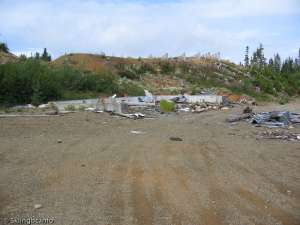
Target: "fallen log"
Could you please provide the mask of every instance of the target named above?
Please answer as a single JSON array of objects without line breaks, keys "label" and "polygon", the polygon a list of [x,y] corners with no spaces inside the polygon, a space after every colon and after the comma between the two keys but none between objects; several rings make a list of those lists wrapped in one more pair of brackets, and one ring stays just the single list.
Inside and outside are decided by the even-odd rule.
[{"label": "fallen log", "polygon": [[230,117],[226,119],[226,121],[232,123],[230,122],[235,122],[240,121],[245,119],[249,119],[250,118],[252,114],[248,113],[247,114],[239,115]]}]

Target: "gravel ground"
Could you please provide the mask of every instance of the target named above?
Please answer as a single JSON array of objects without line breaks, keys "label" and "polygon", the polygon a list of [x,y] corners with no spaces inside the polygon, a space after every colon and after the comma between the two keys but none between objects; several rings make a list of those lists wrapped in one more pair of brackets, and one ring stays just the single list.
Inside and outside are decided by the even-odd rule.
[{"label": "gravel ground", "polygon": [[[111,116],[107,114],[79,113],[59,117],[39,118],[0,118],[0,224],[18,223],[20,219],[30,218],[53,219],[55,224],[62,225],[142,225],[220,225],[224,224],[241,225],[255,224],[268,225],[300,225],[300,143],[276,140],[256,140],[256,133],[267,128],[256,128],[244,122],[231,125],[224,122],[228,115],[241,111],[240,107],[226,111],[215,111],[198,114],[163,115],[156,119],[130,120]],[[271,105],[256,107],[256,111],[279,109],[289,109],[300,113],[300,102],[284,106]],[[180,137],[184,141],[171,141],[169,137]],[[300,132],[300,128],[293,128],[293,132]],[[142,133],[130,133],[134,130]]]}]

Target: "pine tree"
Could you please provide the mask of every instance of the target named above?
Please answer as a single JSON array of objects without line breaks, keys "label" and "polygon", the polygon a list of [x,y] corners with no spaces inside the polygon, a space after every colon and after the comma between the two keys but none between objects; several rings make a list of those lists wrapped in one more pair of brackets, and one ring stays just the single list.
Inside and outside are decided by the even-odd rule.
[{"label": "pine tree", "polygon": [[280,73],[281,69],[281,59],[278,53],[274,56],[274,67],[273,67],[275,72],[278,73]]},{"label": "pine tree", "polygon": [[45,61],[51,61],[51,57],[49,53],[48,55],[47,49],[45,47],[42,55],[41,58],[41,59]]},{"label": "pine tree", "polygon": [[271,57],[269,60],[268,66],[270,67],[268,68],[274,69],[274,61]]},{"label": "pine tree", "polygon": [[6,53],[9,53],[9,49],[6,43],[0,43],[0,51],[2,51]]},{"label": "pine tree", "polygon": [[294,65],[293,61],[294,62],[292,58],[290,56],[289,58],[285,60],[282,66],[281,71],[282,74],[286,74],[287,75],[294,72],[294,67],[293,63]]},{"label": "pine tree", "polygon": [[40,59],[40,53],[38,52],[36,52],[34,58],[38,60]]},{"label": "pine tree", "polygon": [[246,46],[245,56],[244,61],[244,66],[248,68],[249,66],[249,46]]},{"label": "pine tree", "polygon": [[262,44],[261,43],[258,49],[257,48],[258,63],[260,69],[264,69],[263,68],[266,64],[266,58],[264,56],[264,49]]},{"label": "pine tree", "polygon": [[257,65],[257,61],[258,63],[257,59],[258,59],[257,55],[257,51],[255,52],[254,52],[252,57],[251,58],[251,62],[250,60],[251,64],[251,67],[256,67]]},{"label": "pine tree", "polygon": [[300,67],[300,49],[299,47],[298,58],[296,60],[296,64],[298,68],[299,71]]}]

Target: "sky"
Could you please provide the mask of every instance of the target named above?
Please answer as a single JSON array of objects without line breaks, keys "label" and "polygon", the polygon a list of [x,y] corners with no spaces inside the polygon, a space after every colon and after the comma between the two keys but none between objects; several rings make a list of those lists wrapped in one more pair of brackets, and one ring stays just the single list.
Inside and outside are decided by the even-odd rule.
[{"label": "sky", "polygon": [[134,57],[161,56],[166,53],[173,57],[185,53],[188,57],[198,53],[204,54],[208,52],[215,53],[220,52],[222,58],[231,60],[237,63],[243,60],[246,45],[250,46],[250,52],[254,51],[261,42],[264,46],[266,56],[271,57],[278,52],[283,57],[291,56],[296,58],[300,45],[300,0],[163,0],[38,0],[0,0],[0,41],[7,43],[11,51],[18,55],[22,53],[29,55],[46,47],[51,54],[55,58],[66,53],[93,53],[98,54],[104,51],[106,55],[122,56],[126,57],[130,56]]}]

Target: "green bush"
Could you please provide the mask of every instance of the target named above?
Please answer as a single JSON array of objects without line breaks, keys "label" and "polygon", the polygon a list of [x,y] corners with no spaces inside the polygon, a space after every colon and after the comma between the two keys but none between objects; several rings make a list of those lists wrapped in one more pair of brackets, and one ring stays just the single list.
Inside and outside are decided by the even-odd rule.
[{"label": "green bush", "polygon": [[132,82],[127,81],[123,81],[119,86],[117,94],[124,96],[128,95],[131,96],[143,96],[144,94],[144,89],[136,84],[135,84]]},{"label": "green bush", "polygon": [[74,105],[68,105],[63,108],[67,111],[75,111],[76,109]]},{"label": "green bush", "polygon": [[38,104],[41,102],[60,98],[62,89],[61,88],[60,83],[56,78],[55,74],[45,65],[36,60],[28,60],[18,63],[13,63],[2,65],[0,67],[0,103],[8,104],[27,103],[31,103]]},{"label": "green bush", "polygon": [[175,109],[175,104],[176,103],[165,100],[161,100],[160,103],[160,111],[163,112],[173,112]]},{"label": "green bush", "polygon": [[75,70],[67,66],[59,67],[52,67],[45,63],[35,59],[26,59],[28,60],[2,65],[0,65],[0,104],[4,105],[25,104],[31,103],[34,105],[38,105],[45,102],[61,99],[73,92],[73,97],[80,98],[84,97],[88,95],[96,97],[100,93],[104,93],[110,95],[119,91],[118,76],[112,73],[92,74],[85,74]]},{"label": "green bush", "polygon": [[86,111],[84,110],[88,108],[87,107],[83,105],[80,105],[78,108],[79,111]]}]

